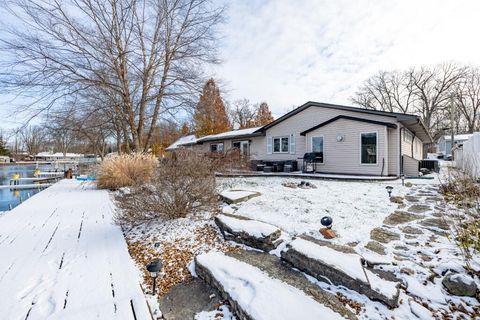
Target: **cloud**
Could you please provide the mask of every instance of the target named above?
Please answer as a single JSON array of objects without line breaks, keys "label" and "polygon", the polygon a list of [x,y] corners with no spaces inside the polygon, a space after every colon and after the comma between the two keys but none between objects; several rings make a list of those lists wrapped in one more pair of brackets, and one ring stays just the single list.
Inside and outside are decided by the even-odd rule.
[{"label": "cloud", "polygon": [[421,64],[433,64],[453,60],[465,63],[480,64],[480,45],[476,38],[476,33],[480,28],[480,21],[476,16],[480,9],[480,1],[424,0],[420,1],[406,0],[375,0],[338,1],[324,0],[289,1],[285,0],[259,1],[238,1],[229,2],[228,23],[223,26],[220,53],[224,63],[215,69],[215,76],[227,82],[228,98],[233,99],[245,97],[253,101],[267,101],[277,117],[294,105],[299,105],[309,100],[334,103],[349,104],[349,98],[366,78],[380,70],[402,69]]}]

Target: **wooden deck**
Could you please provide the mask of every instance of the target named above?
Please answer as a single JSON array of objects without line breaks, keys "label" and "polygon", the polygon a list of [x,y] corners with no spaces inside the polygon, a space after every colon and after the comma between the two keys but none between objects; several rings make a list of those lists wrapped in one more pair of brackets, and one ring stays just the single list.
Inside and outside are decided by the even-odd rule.
[{"label": "wooden deck", "polygon": [[93,183],[73,180],[62,180],[51,187],[35,195],[11,211],[0,216],[0,307],[1,319],[151,319],[147,304],[139,283],[138,271],[128,253],[126,243],[119,227],[113,223],[113,206],[106,191],[95,190]]}]

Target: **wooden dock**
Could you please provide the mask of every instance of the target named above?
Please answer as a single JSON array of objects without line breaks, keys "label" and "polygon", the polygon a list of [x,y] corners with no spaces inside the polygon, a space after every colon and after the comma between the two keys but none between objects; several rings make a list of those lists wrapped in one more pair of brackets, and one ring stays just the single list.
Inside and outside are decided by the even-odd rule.
[{"label": "wooden dock", "polygon": [[120,227],[113,222],[114,207],[106,190],[97,190],[94,183],[71,180],[62,180],[51,187],[35,195],[1,217],[0,230],[0,301],[1,319],[24,319],[28,320],[47,319],[152,319],[144,294],[140,286],[140,273],[130,256]]},{"label": "wooden dock", "polygon": [[15,184],[7,185],[0,185],[0,189],[22,190],[29,189],[40,189],[44,188],[49,187],[53,184],[51,183],[38,183],[34,184],[23,184],[13,185]]}]

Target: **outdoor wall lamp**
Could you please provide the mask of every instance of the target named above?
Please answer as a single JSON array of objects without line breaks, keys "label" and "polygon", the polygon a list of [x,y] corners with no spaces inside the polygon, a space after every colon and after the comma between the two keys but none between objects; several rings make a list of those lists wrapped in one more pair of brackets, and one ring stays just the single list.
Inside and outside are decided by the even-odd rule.
[{"label": "outdoor wall lamp", "polygon": [[153,284],[152,295],[155,295],[156,287],[156,279],[158,276],[159,271],[161,270],[163,266],[160,260],[157,260],[150,263],[146,266],[147,271],[149,272],[151,277],[153,281]]},{"label": "outdoor wall lamp", "polygon": [[333,219],[330,216],[326,216],[321,219],[321,224],[325,227],[329,229],[331,229],[333,223]]},{"label": "outdoor wall lamp", "polygon": [[386,189],[389,195],[390,198],[391,196],[391,195],[393,188],[392,186],[387,186]]}]

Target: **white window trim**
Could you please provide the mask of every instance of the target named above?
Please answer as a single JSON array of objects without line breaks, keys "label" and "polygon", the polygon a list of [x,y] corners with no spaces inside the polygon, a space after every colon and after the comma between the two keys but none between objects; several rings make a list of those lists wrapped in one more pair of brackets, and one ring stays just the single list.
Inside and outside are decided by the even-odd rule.
[{"label": "white window trim", "polygon": [[[415,137],[413,133],[408,130],[409,129],[404,128],[403,133],[403,142],[410,144],[413,144],[414,143]],[[406,136],[407,138],[407,134],[411,137],[411,141],[407,141]]]},{"label": "white window trim", "polygon": [[325,140],[324,135],[315,135],[310,137],[310,152],[313,152],[313,138],[322,137],[323,141],[323,151],[322,149],[323,155],[323,159],[321,163],[319,162],[316,163],[319,164],[324,165],[325,163]]},{"label": "white window trim", "polygon": [[[275,154],[289,154],[290,152],[290,140],[289,136],[274,136],[276,137],[272,137],[272,153]],[[281,151],[282,147],[281,140],[282,139],[285,138],[288,140],[288,151]],[[280,151],[276,152],[274,147],[275,145],[274,140],[276,139],[280,139]]]},{"label": "white window trim", "polygon": [[[379,154],[379,147],[378,145],[379,135],[378,131],[368,131],[366,132],[360,132],[359,139],[359,162],[361,166],[378,166],[379,164],[378,160]],[[362,135],[364,134],[368,134],[371,133],[375,133],[376,135],[376,162],[374,163],[362,163]]]}]

